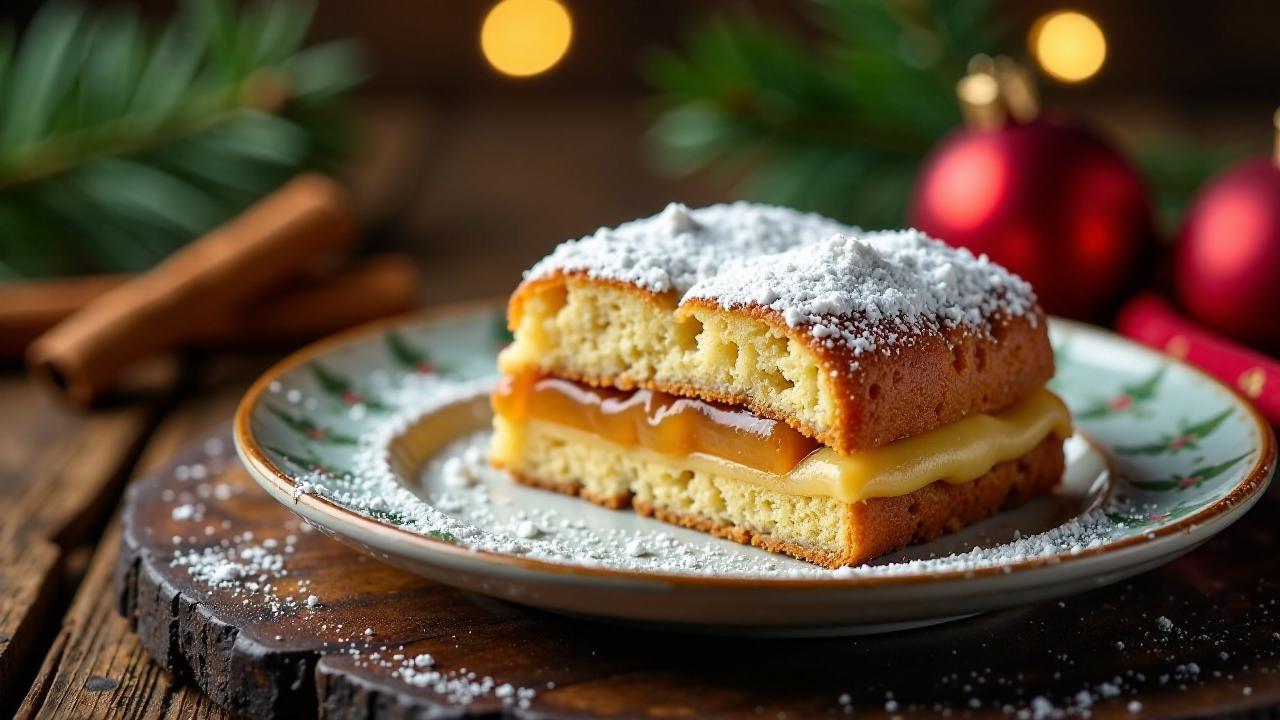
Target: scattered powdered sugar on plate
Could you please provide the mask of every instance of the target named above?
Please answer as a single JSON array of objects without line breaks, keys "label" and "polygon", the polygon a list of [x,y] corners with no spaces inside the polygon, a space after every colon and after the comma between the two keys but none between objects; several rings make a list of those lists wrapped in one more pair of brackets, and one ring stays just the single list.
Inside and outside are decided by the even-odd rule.
[{"label": "scattered powdered sugar on plate", "polygon": [[1047,531],[989,547],[975,547],[968,552],[927,559],[909,560],[885,564],[870,564],[853,567],[848,566],[832,571],[836,578],[847,578],[910,575],[943,572],[970,572],[991,567],[1004,567],[1034,559],[1075,555],[1102,545],[1114,537],[1116,525],[1103,509],[1094,509]]},{"label": "scattered powdered sugar on plate", "polygon": [[[472,406],[477,413],[474,427],[487,427],[487,396],[494,379],[454,380],[434,375],[410,375],[394,390],[402,409],[384,418],[366,417],[350,470],[342,473],[312,469],[294,480],[305,491],[387,524],[467,548],[554,562],[641,572],[785,578],[853,578],[948,572],[967,572],[1040,558],[1066,557],[1102,545],[1112,538],[1118,527],[1102,510],[1091,511],[1043,532],[1004,542],[984,542],[965,552],[921,559],[879,560],[873,564],[831,570],[627,513],[599,509],[578,499],[516,485],[506,474],[487,465],[488,430],[466,433],[436,453],[421,469],[398,466],[393,446],[422,417],[459,402]],[[920,548],[910,551],[918,559]]]},{"label": "scattered powdered sugar on plate", "polygon": [[757,305],[776,310],[790,327],[806,327],[813,336],[831,345],[839,343],[859,354],[878,349],[885,352],[917,335],[961,326],[984,331],[995,315],[1034,317],[1035,296],[1028,283],[983,256],[948,246],[915,230],[865,232],[820,216],[778,207],[741,202],[693,209],[674,203],[657,215],[597,231],[593,235],[563,243],[526,273],[527,280],[580,271],[593,278],[626,282],[654,292],[681,294],[681,304],[693,299],[708,300],[728,309]]},{"label": "scattered powdered sugar on plate", "polygon": [[[493,484],[513,485],[509,477],[487,466],[487,430],[470,435],[451,444],[427,463],[427,472],[440,476],[442,491],[426,500],[408,487],[415,481],[403,475],[415,469],[398,467],[392,445],[425,415],[457,403],[470,404],[478,410],[477,426],[487,426],[487,398],[495,379],[459,381],[432,375],[407,375],[394,391],[401,410],[384,418],[366,417],[349,472],[338,472],[315,467],[295,475],[295,501],[305,494],[323,498],[363,515],[409,531],[469,548],[563,563],[654,571],[744,575],[769,574],[824,576],[825,570],[759,551],[765,559],[744,556],[707,535],[697,534],[698,543],[679,541],[672,535],[680,529],[648,530],[641,536],[644,552],[635,549],[636,534],[616,528],[597,531],[574,519],[583,508],[574,499],[575,511],[570,516],[531,509],[497,525],[480,521],[492,518],[483,499]],[[668,528],[657,522],[636,518],[652,527]]]}]

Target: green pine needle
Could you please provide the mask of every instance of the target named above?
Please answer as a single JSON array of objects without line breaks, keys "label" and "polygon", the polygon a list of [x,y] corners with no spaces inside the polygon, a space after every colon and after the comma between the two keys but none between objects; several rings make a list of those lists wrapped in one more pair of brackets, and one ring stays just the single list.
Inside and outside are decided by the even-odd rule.
[{"label": "green pine needle", "polygon": [[903,222],[905,200],[918,163],[936,141],[961,121],[952,90],[972,53],[1000,51],[1005,39],[990,2],[956,3],[904,0],[829,0],[812,4],[815,38],[805,38],[746,13],[712,18],[688,34],[682,52],[658,51],[644,66],[646,77],[659,91],[660,114],[651,132],[659,165],[677,174],[709,169],[743,179],[744,194],[870,226],[898,225]]},{"label": "green pine needle", "polygon": [[[689,30],[679,51],[659,50],[641,68],[656,92],[657,115],[650,133],[656,165],[674,175],[705,171],[736,181],[747,197],[818,212],[866,227],[901,226],[906,220],[905,208],[920,161],[944,135],[962,123],[953,88],[974,54],[1008,54],[1016,37],[993,0],[811,0],[811,31],[805,35],[746,11],[713,16]],[[1199,147],[1189,139],[1164,137],[1146,147],[1131,148],[1152,189],[1153,202],[1167,229],[1174,229],[1196,191],[1214,173],[1247,153],[1247,148]]]},{"label": "green pine needle", "polygon": [[83,273],[112,273],[140,271],[232,216],[303,169],[330,167],[342,154],[345,123],[335,100],[362,81],[365,67],[357,48],[346,42],[301,48],[315,8],[304,0],[260,1],[240,7],[226,0],[190,0],[164,28],[145,28],[134,8],[110,6],[96,11],[62,0],[44,5],[19,41],[9,26],[0,28],[0,279]]}]

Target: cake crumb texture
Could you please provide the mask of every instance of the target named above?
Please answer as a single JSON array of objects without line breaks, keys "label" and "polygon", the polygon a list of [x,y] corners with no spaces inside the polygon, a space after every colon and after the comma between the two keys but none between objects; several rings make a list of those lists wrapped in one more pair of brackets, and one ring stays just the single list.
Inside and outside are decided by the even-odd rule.
[{"label": "cake crumb texture", "polygon": [[661,520],[832,568],[859,564],[912,543],[925,542],[1048,492],[1060,482],[1064,467],[1062,440],[1051,435],[1020,459],[998,464],[976,481],[958,484],[939,481],[906,495],[846,504],[831,498],[787,495],[712,473],[682,469],[675,463],[657,463],[598,444],[576,443],[533,426],[497,420],[494,447],[506,449],[493,459],[521,483],[582,497],[602,506],[617,509],[628,507]]},{"label": "cake crumb texture", "polygon": [[844,454],[934,429],[972,414],[1000,409],[1044,384],[1053,373],[1053,359],[1045,324],[1036,314],[993,318],[989,332],[979,333],[961,325],[901,341],[893,354],[867,353],[856,358],[847,346],[824,342],[806,331],[788,326],[774,310],[763,308],[728,310],[712,302],[694,301],[680,306],[672,296],[649,294],[628,285],[571,275],[524,285],[513,299],[511,311],[515,341],[500,354],[499,365],[505,374],[535,372],[624,389],[644,388],[749,407],[756,413],[782,421]]}]

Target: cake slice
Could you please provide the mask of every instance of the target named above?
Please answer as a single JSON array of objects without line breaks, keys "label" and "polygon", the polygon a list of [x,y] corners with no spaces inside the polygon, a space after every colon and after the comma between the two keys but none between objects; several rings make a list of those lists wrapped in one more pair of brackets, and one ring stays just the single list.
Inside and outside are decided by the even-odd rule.
[{"label": "cake slice", "polygon": [[506,379],[496,395],[493,461],[527,484],[573,493],[610,507],[631,506],[646,514],[831,566],[861,562],[908,543],[926,540],[1047,491],[1061,479],[1062,440],[1071,430],[1066,408],[1042,386],[1054,372],[1045,319],[1028,284],[992,262],[910,231],[865,233],[821,217],[773,207],[741,203],[692,210],[673,204],[661,214],[563,244],[529,271],[509,303],[509,323],[515,337],[498,361]]}]

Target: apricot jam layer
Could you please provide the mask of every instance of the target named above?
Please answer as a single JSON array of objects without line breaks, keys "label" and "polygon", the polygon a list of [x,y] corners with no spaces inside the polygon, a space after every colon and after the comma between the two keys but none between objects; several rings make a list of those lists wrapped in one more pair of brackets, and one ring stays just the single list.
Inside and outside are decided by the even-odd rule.
[{"label": "apricot jam layer", "polygon": [[[852,504],[873,497],[893,497],[908,494],[938,480],[956,484],[976,480],[1000,463],[1021,458],[1052,436],[1060,441],[1072,434],[1072,421],[1064,402],[1042,387],[997,412],[974,414],[934,430],[848,455],[791,434],[796,431],[734,408],[688,400],[696,409],[676,407],[681,398],[590,388],[567,381],[527,377],[506,380],[492,398],[497,415],[491,457],[497,465],[518,469],[524,461],[527,439],[535,434],[551,437],[569,446],[630,454],[639,460],[753,484],[783,494],[810,497],[828,497]],[[694,430],[668,430],[660,418],[688,413]],[[774,433],[790,435],[791,446],[777,440]],[[699,415],[725,421],[705,425]]]},{"label": "apricot jam layer", "polygon": [[559,378],[526,374],[503,377],[493,395],[493,407],[496,414],[511,420],[537,419],[587,432],[623,447],[641,447],[678,458],[699,452],[766,472],[785,474],[821,445],[784,423],[759,416],[741,408],[647,390],[624,391],[594,387]]}]

